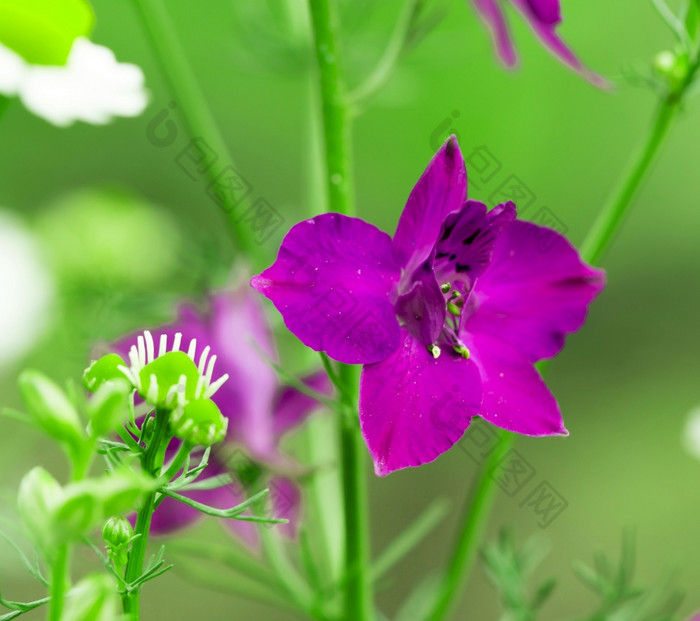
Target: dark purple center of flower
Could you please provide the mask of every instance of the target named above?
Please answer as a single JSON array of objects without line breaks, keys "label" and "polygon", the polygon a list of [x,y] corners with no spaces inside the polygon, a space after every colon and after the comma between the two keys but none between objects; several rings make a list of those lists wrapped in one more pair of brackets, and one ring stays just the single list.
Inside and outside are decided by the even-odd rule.
[{"label": "dark purple center of flower", "polygon": [[526,0],[529,7],[539,21],[548,25],[553,25],[559,23],[561,20],[561,13],[559,0]]}]

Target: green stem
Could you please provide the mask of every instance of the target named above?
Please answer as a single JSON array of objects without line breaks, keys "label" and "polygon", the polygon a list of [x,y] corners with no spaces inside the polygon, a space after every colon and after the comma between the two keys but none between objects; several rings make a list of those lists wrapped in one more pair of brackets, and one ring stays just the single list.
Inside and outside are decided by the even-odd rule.
[{"label": "green stem", "polygon": [[[489,475],[515,443],[517,435],[501,430],[498,444],[476,474],[475,483],[465,505],[462,524],[450,559],[444,580],[440,587],[430,617],[430,621],[442,621],[449,618],[457,603],[477,551],[495,494],[495,479]],[[650,132],[619,186],[596,220],[582,246],[581,255],[586,262],[596,263],[609,246],[646,174],[654,160],[682,100],[681,95],[675,94],[665,98],[658,107]],[[539,364],[540,373],[543,365]]]},{"label": "green stem", "polygon": [[[203,138],[222,164],[233,165],[233,159],[208,107],[176,34],[167,11],[160,0],[133,0],[137,9],[162,73],[176,102],[191,138]],[[231,230],[237,245],[236,249],[247,255],[255,256],[259,251],[259,247],[253,243],[253,235],[244,229],[243,223],[237,210],[239,206],[227,192],[221,192],[220,195],[231,226]],[[211,164],[205,171],[210,183],[216,183],[217,176],[222,168]]]},{"label": "green stem", "polygon": [[51,597],[49,611],[49,621],[60,621],[63,612],[65,596],[69,582],[70,549],[69,551],[69,545],[65,544],[59,547],[52,565],[52,573],[50,593]]},{"label": "green stem", "polygon": [[352,184],[350,161],[350,130],[349,115],[345,98],[345,88],[342,72],[338,34],[337,8],[332,0],[309,0],[314,38],[314,46],[317,63],[322,107],[326,168],[326,179],[330,211],[348,215],[353,215],[351,188]]},{"label": "green stem", "polygon": [[[152,515],[154,510],[157,492],[152,492],[147,494],[138,510],[134,533],[137,537],[134,541],[130,552],[124,579],[128,584],[133,582],[141,576],[145,558]],[[142,466],[143,470],[155,478],[159,477],[163,464],[166,444],[168,439],[169,427],[168,418],[170,413],[166,410],[157,410],[155,427],[152,439],[143,457]],[[139,621],[139,589],[124,594],[122,601],[124,613],[128,615],[129,621]]]},{"label": "green stem", "polygon": [[352,401],[346,399],[338,416],[340,422],[339,427],[341,463],[341,477],[343,492],[343,505],[345,528],[345,613],[348,621],[367,621],[373,619],[372,587],[366,476],[364,467],[366,450],[360,434],[357,416],[357,406],[358,366],[341,365],[340,374],[348,391],[353,391],[354,395]]},{"label": "green stem", "polygon": [[[362,442],[356,417],[348,415],[348,411],[357,412],[357,368],[341,365],[338,375],[345,388],[341,395],[340,411],[338,416],[341,478],[344,499],[345,547],[345,588],[344,613],[347,621],[368,621],[373,618],[372,586],[370,578],[369,535]],[[349,215],[353,214],[351,167],[350,125],[340,51],[337,7],[334,0],[308,0],[311,18],[320,89],[324,136],[327,190],[329,203],[329,211]]]},{"label": "green stem", "polygon": [[618,230],[625,214],[651,165],[657,156],[659,148],[678,110],[680,103],[680,98],[676,96],[670,96],[662,100],[656,113],[650,133],[644,145],[630,165],[628,171],[593,225],[581,248],[581,256],[587,262],[594,264],[598,262],[604,251],[610,244],[614,235]]}]

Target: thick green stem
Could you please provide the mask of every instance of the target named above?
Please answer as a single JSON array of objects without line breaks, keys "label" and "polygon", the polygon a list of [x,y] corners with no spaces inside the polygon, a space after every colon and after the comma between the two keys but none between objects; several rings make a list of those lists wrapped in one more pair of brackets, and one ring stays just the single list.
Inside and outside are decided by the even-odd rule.
[{"label": "thick green stem", "polygon": [[[152,515],[154,510],[157,492],[147,494],[138,510],[134,533],[137,537],[134,541],[130,552],[125,575],[125,581],[130,584],[141,576],[146,553]],[[142,465],[143,471],[158,479],[162,468],[166,444],[168,439],[169,427],[168,419],[169,413],[165,410],[158,410],[156,414],[156,422],[153,436],[143,457]],[[139,589],[124,594],[122,601],[124,613],[128,615],[129,621],[139,621]]]},{"label": "thick green stem", "polygon": [[69,584],[70,551],[68,545],[64,544],[58,549],[52,565],[52,572],[50,592],[51,596],[49,611],[49,621],[60,621],[63,612],[65,597]]},{"label": "thick green stem", "polygon": [[[462,522],[442,584],[438,591],[435,604],[429,617],[430,621],[441,621],[449,619],[458,601],[481,540],[495,492],[495,478],[489,475],[515,443],[517,435],[501,430],[499,442],[475,476],[475,482],[465,505]],[[662,101],[655,116],[650,133],[619,186],[598,217],[582,246],[581,255],[586,262],[596,263],[609,246],[646,174],[654,160],[680,104],[681,97],[673,94]],[[541,373],[543,368],[539,365]]]},{"label": "thick green stem", "polygon": [[[163,75],[175,100],[191,138],[203,138],[207,145],[218,158],[217,161],[225,165],[233,165],[233,159],[206,103],[170,20],[168,13],[161,0],[133,0],[137,9]],[[236,244],[236,251],[253,256],[259,252],[259,247],[254,243],[252,234],[246,230],[238,212],[239,207],[227,191],[223,191],[218,193],[228,217]],[[210,165],[204,173],[212,184],[217,184],[217,177],[221,172],[222,166]]]},{"label": "thick green stem", "polygon": [[345,88],[342,71],[338,33],[337,8],[332,0],[309,0],[320,88],[324,136],[326,168],[326,179],[330,211],[348,215],[353,214],[351,189],[352,185],[350,159],[350,128],[349,115],[345,99]]},{"label": "thick green stem", "polygon": [[373,611],[367,491],[365,462],[366,450],[359,429],[357,414],[357,405],[358,367],[343,365],[340,369],[341,378],[351,399],[342,399],[342,411],[338,412],[339,424],[339,434],[345,530],[345,613],[347,621],[368,621],[373,619]]},{"label": "thick green stem", "polygon": [[[344,500],[345,546],[344,617],[349,621],[369,621],[373,616],[369,555],[369,534],[366,502],[365,475],[363,464],[363,448],[356,416],[349,416],[348,412],[357,413],[357,369],[342,364],[338,375],[345,389],[341,396],[341,410],[338,415],[341,477]],[[352,216],[350,126],[340,52],[337,7],[334,0],[309,0],[321,98],[329,211]]]}]

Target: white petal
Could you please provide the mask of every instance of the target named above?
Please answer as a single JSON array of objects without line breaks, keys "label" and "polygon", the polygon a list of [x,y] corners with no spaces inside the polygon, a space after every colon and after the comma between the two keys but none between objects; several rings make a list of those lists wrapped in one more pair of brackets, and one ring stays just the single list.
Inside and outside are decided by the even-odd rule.
[{"label": "white petal", "polygon": [[152,335],[150,331],[146,330],[144,333],[146,344],[146,354],[148,364],[154,360],[154,343]]},{"label": "white petal", "polygon": [[29,65],[18,91],[25,106],[36,114],[59,126],[65,126],[79,120],[95,124],[106,124],[115,116],[138,116],[147,105],[147,96],[143,86],[144,79],[142,71],[135,65],[117,62],[112,51],[105,47],[97,45],[84,38],[79,38],[74,41],[66,66],[49,66]]}]

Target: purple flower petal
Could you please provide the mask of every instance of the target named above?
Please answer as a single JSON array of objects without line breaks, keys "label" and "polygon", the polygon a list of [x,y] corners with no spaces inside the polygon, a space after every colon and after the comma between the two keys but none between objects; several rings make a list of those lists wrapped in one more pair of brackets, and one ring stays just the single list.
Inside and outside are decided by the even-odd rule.
[{"label": "purple flower petal", "polygon": [[379,361],[390,355],[398,346],[399,330],[390,296],[400,279],[400,269],[393,258],[389,236],[370,224],[358,219],[336,214],[324,214],[293,226],[283,241],[277,260],[273,265],[251,281],[253,287],[271,300],[282,315],[286,325],[304,344],[317,351],[326,351],[330,357],[344,363],[353,364]]},{"label": "purple flower petal", "polygon": [[276,358],[272,337],[266,322],[263,309],[256,295],[245,286],[232,293],[219,294],[213,298],[210,325],[210,335],[212,350],[218,356],[217,371],[229,373],[229,378],[212,398],[229,420],[228,438],[243,444],[251,455],[264,456],[274,452],[277,442],[275,434],[272,410],[278,384],[275,372],[260,352],[272,359]]},{"label": "purple flower petal", "polygon": [[510,202],[499,205],[487,213],[485,204],[469,199],[460,212],[449,215],[445,221],[441,239],[437,243],[434,267],[438,281],[442,283],[458,281],[464,281],[469,291],[474,282],[486,269],[490,263],[496,241],[502,230],[516,218],[516,210],[514,204]]},{"label": "purple flower petal", "polygon": [[395,353],[383,362],[364,366],[360,382],[360,423],[363,436],[374,461],[376,475],[384,476],[396,470],[430,462],[449,449],[461,438],[481,405],[481,385],[479,373],[475,364],[449,351],[444,351],[436,360],[426,349],[424,345],[406,330],[402,329],[402,343]]},{"label": "purple flower petal", "polygon": [[582,262],[576,249],[562,236],[553,230],[526,222],[515,221],[504,230],[497,241],[490,266],[477,281],[473,293],[477,309],[463,324],[463,332],[471,334],[489,334],[515,347],[531,362],[555,356],[563,346],[566,334],[577,330],[584,323],[588,306],[604,287],[604,272],[593,268]]},{"label": "purple flower petal", "polygon": [[561,17],[557,11],[558,19],[552,19],[555,14],[555,8],[544,6],[550,4],[552,0],[511,0],[514,4],[526,18],[537,36],[550,51],[565,64],[572,68],[594,85],[604,89],[610,88],[609,82],[601,76],[587,69],[557,34],[556,29],[561,21]]},{"label": "purple flower petal", "polygon": [[504,64],[509,67],[515,66],[517,62],[517,57],[502,9],[499,5],[499,0],[473,0],[474,5],[489,29],[491,33],[497,53]]},{"label": "purple flower petal", "polygon": [[488,335],[480,334],[464,337],[465,345],[469,348],[471,356],[480,371],[483,391],[483,400],[479,414],[492,424],[509,431],[530,436],[568,435],[557,403],[532,363],[513,347]]},{"label": "purple flower petal", "polygon": [[291,539],[296,537],[298,529],[301,511],[301,492],[298,486],[292,480],[282,477],[272,477],[268,484],[270,491],[270,503],[272,510],[271,517],[288,519],[288,523],[272,527],[280,529],[282,534]]},{"label": "purple flower petal", "polygon": [[[286,386],[279,391],[276,398],[273,417],[274,429],[275,434],[278,439],[284,434],[301,425],[310,414],[321,406],[317,401],[303,394],[294,388]],[[302,379],[304,383],[318,392],[328,395],[332,394],[332,386],[325,372],[319,372]]]},{"label": "purple flower petal", "polygon": [[461,208],[466,198],[467,179],[465,165],[456,138],[451,136],[433,158],[425,171],[413,189],[399,220],[393,240],[393,249],[396,260],[403,267],[408,276],[429,257],[439,236],[442,225],[447,215]]},{"label": "purple flower petal", "polygon": [[405,294],[399,297],[395,306],[397,316],[403,321],[403,325],[417,338],[422,341],[424,347],[429,347],[436,342],[443,329],[446,316],[446,302],[430,263],[426,262],[423,266],[414,272],[414,281],[410,290]]},{"label": "purple flower petal", "polygon": [[561,9],[559,0],[525,0],[531,11],[542,24],[556,24],[561,22]]}]

